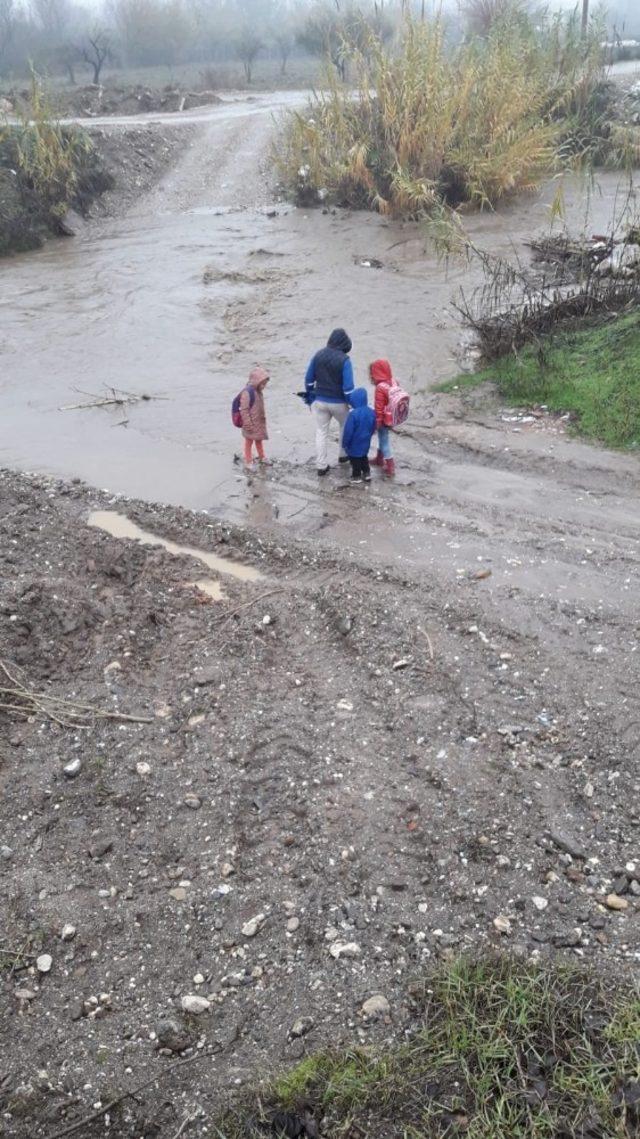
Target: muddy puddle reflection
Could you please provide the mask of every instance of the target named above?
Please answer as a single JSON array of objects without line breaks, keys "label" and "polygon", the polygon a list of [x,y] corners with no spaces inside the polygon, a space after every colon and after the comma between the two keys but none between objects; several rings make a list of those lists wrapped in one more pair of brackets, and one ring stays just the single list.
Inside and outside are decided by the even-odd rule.
[{"label": "muddy puddle reflection", "polygon": [[[114,538],[135,540],[145,546],[162,548],[171,555],[189,557],[201,563],[214,573],[232,577],[243,582],[257,582],[264,576],[255,568],[195,547],[181,545],[161,537],[143,529],[125,515],[114,511],[92,511],[88,518],[88,524],[107,533]],[[212,578],[200,578],[193,581],[185,582],[186,586],[196,588],[215,601],[225,600],[226,596],[220,582]]]}]

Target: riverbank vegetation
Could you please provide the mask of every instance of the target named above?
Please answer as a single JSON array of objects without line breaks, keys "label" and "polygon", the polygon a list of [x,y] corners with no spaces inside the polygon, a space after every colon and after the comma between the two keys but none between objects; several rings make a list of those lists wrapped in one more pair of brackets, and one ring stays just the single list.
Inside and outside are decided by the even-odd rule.
[{"label": "riverbank vegetation", "polygon": [[508,1136],[512,1139],[589,1136],[593,1139],[630,1139],[638,1134],[640,1119],[640,1064],[637,1048],[640,1026],[640,996],[636,988],[608,986],[585,971],[520,963],[504,958],[475,962],[462,960],[442,967],[412,989],[415,1026],[400,1042],[378,1051],[359,1048],[313,1054],[262,1090],[260,1095],[216,1124],[215,1133],[221,1139],[236,1139],[268,1135],[313,1136],[336,1139],[357,1135],[375,1139],[425,1139],[463,1134],[469,1139]]},{"label": "riverbank vegetation", "polygon": [[469,36],[462,43],[450,44],[442,19],[418,20],[407,16],[397,38],[390,44],[371,32],[358,48],[347,44],[352,82],[344,85],[334,67],[328,68],[326,89],[316,94],[306,112],[289,115],[276,156],[284,187],[301,204],[327,199],[354,208],[372,208],[394,216],[421,216],[445,207],[485,207],[538,186],[548,175],[596,157],[623,163],[635,144],[635,138],[618,130],[614,146],[609,145],[608,109],[599,24],[594,23],[585,39],[575,15],[532,18],[521,7],[508,5],[483,36]]},{"label": "riverbank vegetation", "polygon": [[65,233],[65,215],[73,208],[83,214],[94,198],[113,185],[113,179],[100,169],[89,135],[78,128],[62,126],[53,117],[48,99],[38,80],[34,76],[31,89],[31,114],[0,128],[0,255],[38,247],[48,233]]},{"label": "riverbank vegetation", "polygon": [[489,382],[494,385],[501,399],[513,406],[533,407],[543,405],[552,412],[568,414],[575,430],[584,437],[613,448],[640,448],[640,309],[589,327],[562,331],[551,339],[529,344],[515,355],[511,354],[489,363],[478,372],[447,383],[442,390],[456,390]]}]

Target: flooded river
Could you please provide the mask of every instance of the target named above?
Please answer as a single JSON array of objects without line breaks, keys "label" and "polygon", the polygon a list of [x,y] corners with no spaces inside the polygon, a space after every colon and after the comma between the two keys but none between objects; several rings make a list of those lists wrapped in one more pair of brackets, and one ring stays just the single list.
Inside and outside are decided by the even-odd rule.
[{"label": "flooded river", "polygon": [[[297,465],[314,464],[310,414],[296,397],[308,358],[335,325],[345,325],[353,337],[356,374],[364,383],[369,359],[387,355],[412,392],[423,392],[456,372],[462,332],[449,304],[454,293],[479,284],[479,267],[461,262],[447,266],[425,251],[421,230],[372,215],[298,210],[274,203],[267,178],[275,114],[302,97],[294,93],[235,102],[184,117],[203,119],[202,128],[178,169],[122,219],[98,221],[73,240],[51,242],[41,251],[5,261],[0,269],[1,465],[80,478],[116,492],[237,515],[247,504],[233,453],[239,449],[239,434],[230,422],[230,403],[254,363],[265,363],[273,377],[267,396],[271,457]],[[525,240],[549,227],[554,186],[505,209],[468,218],[467,227],[479,246],[503,255],[523,254]],[[576,228],[605,229],[622,194],[615,177],[605,176],[589,196],[584,185],[575,183],[567,192],[567,211]],[[158,398],[125,406],[67,410],[60,408],[102,397],[109,386]],[[365,265],[374,258],[383,268]]]}]

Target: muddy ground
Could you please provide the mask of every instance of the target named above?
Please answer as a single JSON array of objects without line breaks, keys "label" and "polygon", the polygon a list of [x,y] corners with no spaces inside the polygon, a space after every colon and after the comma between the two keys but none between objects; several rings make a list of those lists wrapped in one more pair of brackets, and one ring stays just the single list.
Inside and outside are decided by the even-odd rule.
[{"label": "muddy ground", "polygon": [[[602,970],[633,974],[640,958],[637,612],[634,604],[638,538],[611,511],[594,514],[588,527],[556,527],[552,515],[537,528],[521,510],[520,542],[502,555],[513,567],[513,583],[447,542],[448,574],[386,567],[364,543],[357,557],[337,545],[224,525],[205,514],[118,499],[75,485],[4,473],[0,482],[2,658],[28,688],[109,711],[149,718],[147,723],[101,719],[82,731],[53,722],[38,710],[25,722],[12,710],[0,714],[2,801],[2,1134],[45,1136],[156,1074],[161,1080],[79,1134],[172,1137],[188,1114],[190,1135],[212,1135],[211,1116],[232,1089],[324,1042],[382,1039],[408,1026],[407,986],[423,964],[449,953],[498,946],[524,955],[585,961]],[[90,510],[120,511],[150,532],[258,569],[256,582],[216,573],[226,596],[216,603],[188,583],[203,577],[202,565],[88,527]],[[563,571],[564,597],[526,589],[522,567],[551,560]],[[407,526],[407,534],[428,529],[433,548],[442,546],[445,525],[430,513]],[[171,1061],[195,1048],[217,1052],[165,1077]],[[361,1005],[375,993],[389,1001],[388,1016],[367,1021]],[[479,511],[472,542],[486,553],[487,511]],[[356,525],[366,487],[346,490]],[[573,467],[565,468],[577,499],[590,496]],[[183,997],[206,997],[206,1012],[185,1013]],[[391,488],[375,487],[379,510],[395,507]],[[255,495],[278,469],[251,482]],[[600,577],[595,596],[579,586]]]}]

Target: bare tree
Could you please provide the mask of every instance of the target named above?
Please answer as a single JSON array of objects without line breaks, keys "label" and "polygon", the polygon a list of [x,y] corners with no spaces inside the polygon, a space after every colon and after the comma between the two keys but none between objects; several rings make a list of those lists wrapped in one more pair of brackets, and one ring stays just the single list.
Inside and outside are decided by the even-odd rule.
[{"label": "bare tree", "polygon": [[530,7],[530,0],[464,0],[461,4],[461,10],[469,31],[473,34],[484,36],[490,32],[493,25],[510,17],[526,12]]},{"label": "bare tree", "polygon": [[104,64],[110,57],[112,52],[110,34],[104,29],[98,27],[87,33],[79,48],[81,57],[93,70],[93,84],[99,85],[101,72]]},{"label": "bare tree", "polygon": [[0,68],[2,68],[5,56],[13,37],[16,16],[16,12],[14,0],[0,0]]},{"label": "bare tree", "polygon": [[69,22],[69,9],[67,0],[32,0],[32,8],[44,32],[49,37],[61,38]]},{"label": "bare tree", "polygon": [[588,32],[589,14],[589,0],[583,0],[582,11],[582,31],[583,37],[586,37]]},{"label": "bare tree", "polygon": [[294,46],[294,38],[290,29],[285,26],[273,34],[273,41],[277,49],[280,62],[280,72],[283,77],[286,73],[287,63]]},{"label": "bare tree", "polygon": [[264,46],[262,38],[259,33],[246,23],[242,28],[236,41],[236,53],[238,57],[242,62],[245,76],[248,85],[250,85],[252,80],[253,65],[257,56]]}]

